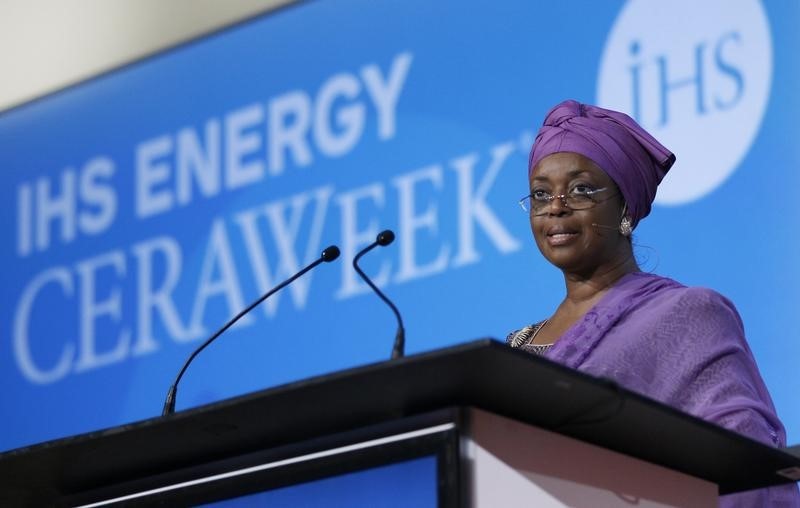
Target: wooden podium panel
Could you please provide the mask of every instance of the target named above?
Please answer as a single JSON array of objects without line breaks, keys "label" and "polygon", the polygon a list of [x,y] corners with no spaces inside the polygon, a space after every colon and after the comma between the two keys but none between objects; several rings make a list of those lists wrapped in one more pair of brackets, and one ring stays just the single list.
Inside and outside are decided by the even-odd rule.
[{"label": "wooden podium panel", "polygon": [[[394,427],[401,433],[408,429],[410,419],[428,418],[446,408],[473,407],[669,469],[717,485],[721,494],[789,482],[779,471],[800,470],[800,457],[775,449],[680,412],[605,381],[510,348],[498,342],[486,339],[317,377],[161,417],[6,452],[0,456],[0,502],[3,506],[59,504],[69,500],[91,503],[91,495],[116,496],[252,465],[258,454],[278,460],[367,439]],[[294,475],[304,468],[296,465]]]},{"label": "wooden podium panel", "polygon": [[470,410],[469,428],[465,436],[467,447],[464,454],[468,460],[470,473],[466,480],[469,486],[471,505],[476,508],[488,508],[500,506],[508,508],[535,506],[545,508],[589,507],[594,508],[627,507],[632,505],[642,508],[662,508],[667,507],[716,508],[719,504],[717,487],[714,483],[694,477],[581,441],[479,410]]}]

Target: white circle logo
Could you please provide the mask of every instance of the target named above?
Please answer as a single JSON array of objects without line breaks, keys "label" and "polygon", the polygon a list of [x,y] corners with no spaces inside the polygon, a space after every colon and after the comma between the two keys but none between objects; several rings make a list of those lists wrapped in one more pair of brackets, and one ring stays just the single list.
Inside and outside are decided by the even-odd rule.
[{"label": "white circle logo", "polygon": [[659,187],[656,203],[671,205],[687,203],[703,197],[723,183],[745,157],[760,127],[769,97],[772,75],[772,45],[767,18],[759,0],[675,0],[668,2],[654,2],[650,0],[629,0],[620,13],[609,35],[601,61],[597,89],[598,105],[628,113],[678,156],[676,164]]}]

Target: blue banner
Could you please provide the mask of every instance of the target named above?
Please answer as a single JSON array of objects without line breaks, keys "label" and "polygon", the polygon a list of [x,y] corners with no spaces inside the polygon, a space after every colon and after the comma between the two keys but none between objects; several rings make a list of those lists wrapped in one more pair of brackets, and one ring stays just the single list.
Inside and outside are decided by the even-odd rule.
[{"label": "blue banner", "polygon": [[204,352],[187,371],[178,393],[178,410],[324,373],[388,358],[394,336],[395,318],[356,276],[348,262],[384,228],[394,229],[398,241],[368,254],[362,265],[404,313],[410,354],[485,336],[497,337],[550,315],[563,295],[562,275],[539,256],[517,200],[527,192],[526,160],[534,133],[548,108],[566,98],[627,110],[677,155],[677,163],[665,180],[652,213],[633,234],[640,266],[688,284],[712,287],[732,299],[742,315],[749,341],[793,443],[800,440],[799,382],[794,374],[800,349],[793,327],[800,272],[796,263],[798,214],[792,190],[798,180],[797,99],[800,3],[747,0],[667,3],[575,0],[559,2],[369,2],[307,2],[250,21],[0,114],[0,229],[4,282],[0,297],[0,409],[5,416],[1,450],[159,415],[166,391],[187,355],[218,327],[266,290],[316,258],[329,243],[341,246],[342,260],[321,266],[263,304]]},{"label": "blue banner", "polygon": [[338,506],[354,508],[362,507],[375,508],[411,507],[438,507],[437,462],[436,457],[430,456],[372,468],[244,496],[209,504],[202,506],[224,508],[262,506],[295,508],[300,507],[308,508]]}]

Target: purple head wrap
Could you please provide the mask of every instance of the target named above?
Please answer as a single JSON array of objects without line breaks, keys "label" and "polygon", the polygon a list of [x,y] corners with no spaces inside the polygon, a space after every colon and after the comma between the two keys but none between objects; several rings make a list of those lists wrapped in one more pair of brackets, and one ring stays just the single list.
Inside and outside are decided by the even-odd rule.
[{"label": "purple head wrap", "polygon": [[675,156],[626,114],[590,105],[581,104],[573,100],[567,100],[557,105],[549,111],[537,135],[530,152],[528,170],[530,175],[534,168],[544,157],[557,152],[572,152],[580,154],[590,159],[609,175],[619,188],[624,198],[634,226],[649,213],[656,194],[657,186],[675,161]]}]

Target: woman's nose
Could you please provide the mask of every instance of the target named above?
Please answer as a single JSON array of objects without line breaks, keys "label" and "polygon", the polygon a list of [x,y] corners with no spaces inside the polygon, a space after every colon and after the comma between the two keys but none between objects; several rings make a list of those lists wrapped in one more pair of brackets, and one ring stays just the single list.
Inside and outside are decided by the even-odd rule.
[{"label": "woman's nose", "polygon": [[562,194],[560,195],[554,195],[548,204],[549,210],[550,215],[561,215],[571,210],[566,201],[568,195]]}]

